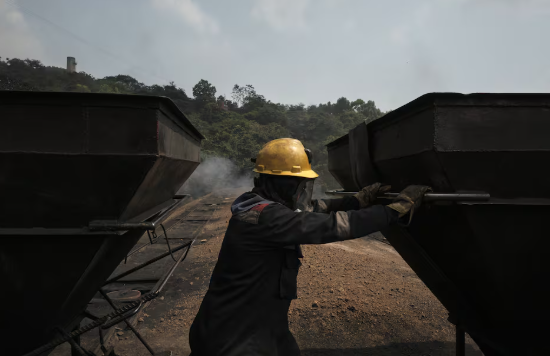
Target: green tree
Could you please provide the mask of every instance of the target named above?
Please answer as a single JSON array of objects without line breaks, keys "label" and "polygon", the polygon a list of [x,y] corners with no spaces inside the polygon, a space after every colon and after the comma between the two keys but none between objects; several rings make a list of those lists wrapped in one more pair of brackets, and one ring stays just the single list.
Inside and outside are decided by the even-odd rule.
[{"label": "green tree", "polygon": [[126,93],[134,92],[138,92],[144,89],[145,85],[134,78],[128,75],[119,75],[115,76],[108,76],[102,79],[102,83],[106,84],[112,87],[116,87],[119,92],[128,92]]},{"label": "green tree", "polygon": [[384,114],[381,110],[377,108],[374,102],[369,100],[369,101],[361,105],[360,106],[358,111],[365,116],[366,119],[368,123],[369,122],[377,119],[384,115]]},{"label": "green tree", "polygon": [[216,88],[211,84],[207,80],[201,79],[193,88],[193,95],[197,100],[203,104],[210,102],[216,102],[215,96],[216,92]]},{"label": "green tree", "polygon": [[253,120],[260,124],[264,125],[272,123],[278,124],[282,126],[286,126],[288,122],[288,119],[284,112],[280,110],[274,105],[265,105],[254,111],[245,114],[244,117],[250,120]]},{"label": "green tree", "polygon": [[119,93],[118,88],[115,87],[108,84],[101,84],[97,92],[102,93],[112,93],[117,94]]},{"label": "green tree", "polygon": [[74,91],[77,92],[90,93],[91,91],[86,85],[76,84],[76,87]]},{"label": "green tree", "polygon": [[354,111],[348,111],[338,116],[339,120],[342,124],[342,128],[346,131],[347,131],[355,127],[359,124],[363,122],[365,122],[366,117],[363,115]]},{"label": "green tree", "polygon": [[233,100],[242,108],[243,112],[249,112],[258,109],[266,104],[267,102],[264,96],[257,93],[254,87],[249,84],[242,87],[236,84],[235,84],[233,88],[232,95]]},{"label": "green tree", "polygon": [[316,112],[309,116],[307,123],[304,128],[303,140],[306,140],[316,142],[323,142],[328,136],[335,135],[341,135],[345,133],[342,124],[338,118],[339,117],[322,112]]},{"label": "green tree", "polygon": [[360,111],[360,107],[365,104],[364,100],[360,99],[356,99],[355,101],[351,102],[351,106],[353,110],[357,112]]},{"label": "green tree", "polygon": [[232,96],[233,100],[238,104],[236,105],[242,106],[245,102],[245,98],[249,97],[253,97],[257,95],[255,90],[253,86],[251,85],[240,86],[237,84],[235,84],[232,91]]},{"label": "green tree", "polygon": [[343,113],[352,109],[350,101],[346,98],[344,97],[340,97],[342,98],[339,98],[334,106],[333,113],[339,114]]}]

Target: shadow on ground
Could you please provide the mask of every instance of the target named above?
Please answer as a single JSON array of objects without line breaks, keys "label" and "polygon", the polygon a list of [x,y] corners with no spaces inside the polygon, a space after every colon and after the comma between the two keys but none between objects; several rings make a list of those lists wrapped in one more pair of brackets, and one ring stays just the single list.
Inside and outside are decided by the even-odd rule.
[{"label": "shadow on ground", "polygon": [[[358,355],[381,356],[407,355],[412,356],[452,356],[456,355],[455,347],[456,343],[447,342],[434,341],[430,342],[402,343],[394,343],[383,346],[370,347],[364,348],[332,349],[305,349],[301,350],[301,356],[353,356]],[[483,353],[475,349],[470,345],[466,345],[466,356],[483,356]]]}]

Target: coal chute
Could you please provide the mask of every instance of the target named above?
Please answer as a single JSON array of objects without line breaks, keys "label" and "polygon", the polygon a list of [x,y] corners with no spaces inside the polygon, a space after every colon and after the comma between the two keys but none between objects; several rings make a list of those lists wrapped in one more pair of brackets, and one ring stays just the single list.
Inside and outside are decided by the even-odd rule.
[{"label": "coal chute", "polygon": [[487,355],[550,355],[544,336],[550,330],[546,321],[550,315],[550,307],[544,297],[550,290],[544,281],[550,270],[545,257],[550,246],[549,234],[544,223],[550,213],[550,167],[546,163],[550,157],[550,141],[546,138],[550,128],[550,94],[478,94],[434,93],[425,95],[373,122],[360,125],[345,136],[328,145],[329,170],[346,191],[354,191],[377,180],[392,185],[394,191],[398,191],[410,184],[430,185],[437,193],[474,193],[490,194],[489,201],[467,202],[443,202],[428,204],[418,212],[409,228],[393,228],[384,232],[385,236],[448,310],[452,321],[468,332]]},{"label": "coal chute", "polygon": [[0,354],[22,355],[57,337],[56,326],[69,331],[80,322],[85,306],[143,234],[144,229],[98,231],[89,227],[95,223],[138,225],[143,222],[157,221],[160,214],[175,205],[177,192],[199,164],[202,136],[169,98],[148,96],[70,93],[19,92],[0,92],[0,173],[0,278],[3,292],[0,297],[0,327],[3,337]]}]

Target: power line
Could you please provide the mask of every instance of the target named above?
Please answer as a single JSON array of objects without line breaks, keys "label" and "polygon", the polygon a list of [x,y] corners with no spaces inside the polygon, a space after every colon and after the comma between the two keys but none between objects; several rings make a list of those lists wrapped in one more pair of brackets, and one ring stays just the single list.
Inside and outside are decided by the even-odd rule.
[{"label": "power line", "polygon": [[[24,7],[15,0],[5,0],[6,3],[14,8],[19,11],[24,13],[35,17],[43,21],[56,29],[61,32],[84,44],[89,46],[118,61],[121,61],[127,63],[131,63],[123,58],[109,51],[90,42],[84,38],[77,35],[69,30],[46,18],[33,12],[27,8]],[[171,82],[171,81],[161,77],[154,73],[144,68],[140,67],[136,65],[132,65],[132,67],[141,71],[145,74],[153,76],[167,83]]]}]

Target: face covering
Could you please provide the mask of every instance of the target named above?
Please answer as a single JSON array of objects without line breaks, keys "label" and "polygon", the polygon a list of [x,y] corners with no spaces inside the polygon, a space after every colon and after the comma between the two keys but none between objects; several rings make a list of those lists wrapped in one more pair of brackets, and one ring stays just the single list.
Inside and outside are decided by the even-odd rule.
[{"label": "face covering", "polygon": [[314,180],[312,179],[304,179],[299,185],[295,193],[292,198],[294,205],[294,209],[298,211],[311,212],[313,211],[313,207],[311,203],[312,199]]},{"label": "face covering", "polygon": [[293,208],[294,204],[293,196],[297,190],[301,180],[291,176],[282,176],[260,175],[260,177],[255,180],[255,188],[251,191],[265,198],[282,204],[290,208]]}]

